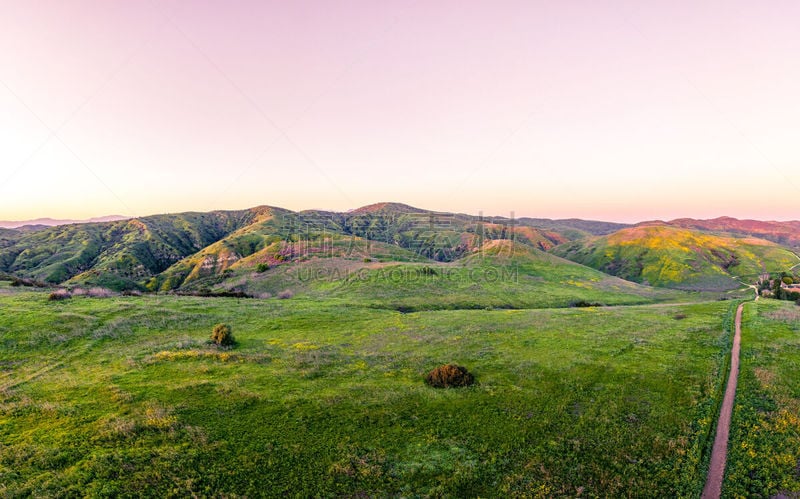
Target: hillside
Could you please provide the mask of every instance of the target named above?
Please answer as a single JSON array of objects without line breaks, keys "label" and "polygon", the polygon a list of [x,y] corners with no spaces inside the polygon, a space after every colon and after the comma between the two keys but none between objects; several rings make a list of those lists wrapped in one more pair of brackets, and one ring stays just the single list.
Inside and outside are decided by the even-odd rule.
[{"label": "hillside", "polygon": [[589,220],[575,219],[556,219],[532,218],[524,217],[517,220],[522,224],[534,227],[551,230],[568,235],[573,233],[575,239],[587,235],[607,235],[624,228],[630,227],[630,224]]},{"label": "hillside", "polygon": [[0,249],[0,271],[56,284],[67,283],[95,284],[121,289],[138,287],[140,282],[163,271],[175,262],[196,252],[262,216],[263,208],[250,210],[151,216],[122,221],[66,225],[12,236],[12,243]]},{"label": "hillside", "polygon": [[0,248],[8,247],[16,243],[19,238],[22,237],[23,233],[17,230],[10,229],[0,228]]},{"label": "hillside", "polygon": [[[779,222],[775,221],[741,220],[729,217],[721,217],[704,221],[689,218],[677,219],[667,222],[660,222],[666,225],[685,228],[728,233],[733,234],[754,236],[796,249],[800,249],[800,221],[789,221]],[[643,223],[642,225],[651,225],[654,223]]]},{"label": "hillside", "polygon": [[172,290],[209,277],[218,278],[232,266],[251,268],[283,262],[296,258],[299,245],[317,254],[323,250],[314,246],[330,239],[340,246],[352,245],[355,241],[376,243],[361,258],[372,258],[450,262],[468,254],[488,240],[505,239],[514,240],[545,251],[585,233],[567,228],[568,235],[501,217],[480,217],[461,214],[433,212],[398,203],[379,203],[342,213],[314,210],[295,212],[278,208],[260,207],[247,210],[159,215],[114,222],[75,224],[52,227],[35,226],[35,230],[3,229],[0,233],[0,271],[56,284],[76,284],[99,285],[120,289]]},{"label": "hillside", "polygon": [[752,237],[739,238],[662,225],[649,225],[624,229],[609,235],[566,244],[555,249],[556,254],[613,275],[636,282],[680,289],[705,290],[720,290],[733,289],[742,286],[737,277],[754,282],[760,273],[787,270],[798,263],[798,257],[789,250],[769,241]]},{"label": "hillside", "polygon": [[310,259],[337,258],[358,261],[369,259],[392,261],[423,261],[428,260],[398,246],[365,239],[345,232],[338,214],[322,216],[319,212],[307,212],[295,213],[284,210],[273,210],[268,216],[264,216],[254,223],[243,227],[195,253],[177,262],[160,274],[150,279],[145,286],[149,289],[165,291],[180,288],[193,290],[213,287],[221,281],[236,278],[256,279],[270,269],[304,262]]},{"label": "hillside", "polygon": [[[214,293],[241,292],[256,296],[274,296],[284,293],[317,299],[336,299],[342,303],[405,311],[456,309],[504,309],[632,304],[697,300],[699,295],[679,291],[654,288],[626,281],[517,242],[502,240],[486,241],[484,246],[453,262],[437,262],[425,259],[398,247],[359,239],[354,246],[345,245],[343,240],[333,240],[328,243],[327,254],[315,253],[279,262],[260,272],[244,259],[232,264],[224,274],[186,281],[180,289],[187,291],[203,290]],[[716,294],[704,297],[715,300],[720,295]]]},{"label": "hillside", "polygon": [[[297,212],[265,206],[245,210],[157,215],[120,221],[15,229],[0,229],[0,272],[60,285],[98,285],[118,290],[133,289],[157,291],[218,289],[222,286],[255,289],[272,293],[293,281],[277,268],[297,266],[314,259],[316,267],[353,268],[359,263],[464,263],[493,241],[507,241],[521,248],[550,252],[609,274],[643,284],[698,290],[727,290],[740,286],[732,276],[751,278],[765,270],[784,270],[800,261],[791,252],[773,243],[745,234],[744,239],[730,234],[749,232],[791,242],[799,235],[790,232],[791,223],[763,222],[716,219],[711,221],[679,220],[632,227],[617,223],[571,219],[557,220],[526,218],[517,219],[430,211],[399,203],[377,203],[346,212],[311,210]],[[699,225],[720,233],[709,233],[676,225]]]}]

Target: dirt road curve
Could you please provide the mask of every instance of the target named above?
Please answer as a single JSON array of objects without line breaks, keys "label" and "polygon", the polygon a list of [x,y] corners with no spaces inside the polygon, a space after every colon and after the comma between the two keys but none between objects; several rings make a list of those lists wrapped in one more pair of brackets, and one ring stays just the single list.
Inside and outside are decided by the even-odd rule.
[{"label": "dirt road curve", "polygon": [[716,432],[707,479],[702,495],[702,499],[716,499],[720,497],[726,462],[730,423],[737,385],[739,369],[739,360],[741,337],[741,321],[744,304],[740,304],[736,312],[735,321],[735,331],[731,355],[731,363],[729,376],[719,417]]}]

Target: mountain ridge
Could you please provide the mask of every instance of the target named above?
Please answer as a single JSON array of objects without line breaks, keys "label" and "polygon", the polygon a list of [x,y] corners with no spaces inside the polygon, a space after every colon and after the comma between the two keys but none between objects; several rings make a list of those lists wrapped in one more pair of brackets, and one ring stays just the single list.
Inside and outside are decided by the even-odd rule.
[{"label": "mountain ridge", "polygon": [[112,222],[130,219],[134,217],[120,215],[109,215],[105,216],[94,217],[87,219],[57,219],[46,217],[20,221],[8,221],[6,220],[0,221],[0,228],[15,229],[21,229],[27,227],[31,227],[35,228],[39,226],[47,227],[51,227],[63,225],[93,223]]},{"label": "mountain ridge", "polygon": [[[787,249],[800,240],[793,230],[795,222],[764,222],[723,217],[711,220],[679,219],[670,222],[654,221],[631,224],[578,219],[512,218],[431,211],[396,202],[374,203],[345,212],[318,210],[294,211],[265,204],[248,209],[154,215],[103,222],[92,222],[32,228],[0,229],[0,272],[60,285],[95,285],[113,288],[170,291],[185,287],[219,286],[234,273],[247,280],[248,272],[316,259],[333,257],[357,261],[379,261],[456,262],[488,247],[486,243],[505,240],[559,256],[624,279],[668,287],[682,282],[653,278],[655,273],[688,265],[693,280],[711,279],[717,282],[712,288],[729,289],[738,284],[727,271],[745,262],[741,272],[785,266],[794,253]],[[635,271],[635,263],[658,251],[664,259],[644,277]],[[595,254],[596,245],[630,248],[618,253],[611,265]],[[686,263],[686,250],[700,256]],[[668,252],[659,247],[674,239]]]}]

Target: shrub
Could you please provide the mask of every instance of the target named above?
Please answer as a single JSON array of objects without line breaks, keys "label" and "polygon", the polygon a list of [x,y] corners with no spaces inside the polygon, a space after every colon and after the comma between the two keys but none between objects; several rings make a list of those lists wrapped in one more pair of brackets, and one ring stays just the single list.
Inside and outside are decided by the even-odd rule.
[{"label": "shrub", "polygon": [[175,293],[181,296],[213,297],[238,298],[253,298],[254,296],[240,290],[231,290],[213,291],[208,288],[202,288],[197,291],[189,291],[187,292],[179,291]]},{"label": "shrub", "polygon": [[49,301],[59,301],[71,298],[71,295],[69,291],[65,289],[58,289],[58,290],[51,292],[48,298]]},{"label": "shrub", "polygon": [[93,287],[88,290],[86,294],[90,297],[99,298],[105,298],[113,296],[114,293],[110,290],[105,288],[99,287]]},{"label": "shrub", "polygon": [[569,306],[573,308],[580,307],[600,307],[604,305],[602,303],[594,302],[590,302],[583,300],[577,300],[570,302]]},{"label": "shrub", "polygon": [[438,273],[435,269],[428,266],[424,266],[421,270],[422,275],[429,276],[434,276],[438,275]]},{"label": "shrub", "polygon": [[211,339],[214,344],[221,346],[231,346],[235,342],[230,325],[220,323],[214,326],[211,336]]},{"label": "shrub", "polygon": [[122,291],[122,295],[125,296],[140,296],[143,294],[139,291],[134,289],[130,290],[126,290]]},{"label": "shrub", "polygon": [[682,320],[687,318],[688,317],[687,314],[683,313],[677,313],[674,317],[675,320]]},{"label": "shrub", "polygon": [[372,262],[372,259],[368,257],[366,257],[362,259],[364,263],[368,263]]},{"label": "shrub", "polygon": [[18,287],[22,286],[31,287],[40,287],[40,288],[49,286],[46,283],[32,279],[24,278],[19,278],[11,275],[11,286]]},{"label": "shrub", "polygon": [[465,367],[454,364],[447,364],[436,368],[429,372],[425,378],[425,382],[429,385],[435,388],[462,387],[471,385],[475,382],[474,377]]},{"label": "shrub", "polygon": [[788,291],[784,293],[784,299],[791,301],[795,301],[800,300],[800,292],[790,291]]},{"label": "shrub", "polygon": [[294,294],[291,290],[285,290],[278,293],[277,296],[280,299],[288,299],[293,298]]},{"label": "shrub", "polygon": [[256,268],[256,270],[258,273],[262,273],[268,271],[270,268],[268,264],[266,263],[259,263]]}]

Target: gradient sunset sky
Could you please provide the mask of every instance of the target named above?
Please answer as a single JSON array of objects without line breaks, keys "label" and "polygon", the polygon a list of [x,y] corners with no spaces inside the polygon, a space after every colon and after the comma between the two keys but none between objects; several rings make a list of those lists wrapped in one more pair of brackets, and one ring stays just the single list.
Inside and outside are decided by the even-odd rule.
[{"label": "gradient sunset sky", "polygon": [[315,208],[344,210],[379,201],[397,201],[434,210],[540,217],[575,217],[623,221],[729,215],[741,218],[800,219],[800,2],[794,1],[273,1],[9,1],[2,2],[0,44],[0,221],[40,217],[77,218],[114,214],[141,216],[156,213],[243,208],[266,204],[297,210]]}]

